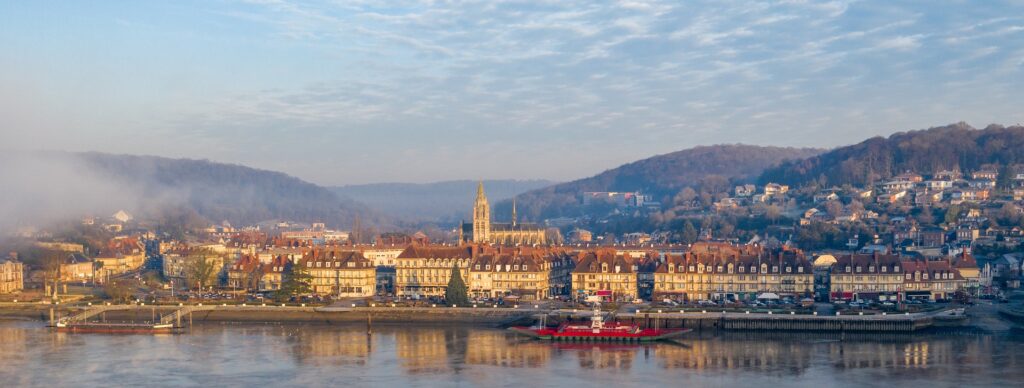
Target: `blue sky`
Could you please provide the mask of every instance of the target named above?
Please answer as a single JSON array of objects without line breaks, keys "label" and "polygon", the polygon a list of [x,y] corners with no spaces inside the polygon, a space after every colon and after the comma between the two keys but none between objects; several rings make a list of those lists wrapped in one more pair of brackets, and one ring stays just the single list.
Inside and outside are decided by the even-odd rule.
[{"label": "blue sky", "polygon": [[1024,123],[1024,1],[945,2],[835,1],[580,2],[570,1],[211,1],[156,2],[0,1],[0,147],[97,151],[211,159],[282,171],[322,184],[490,178],[574,179],[641,158],[700,145],[727,143],[829,147],[857,142],[871,136],[965,121],[975,126]]}]

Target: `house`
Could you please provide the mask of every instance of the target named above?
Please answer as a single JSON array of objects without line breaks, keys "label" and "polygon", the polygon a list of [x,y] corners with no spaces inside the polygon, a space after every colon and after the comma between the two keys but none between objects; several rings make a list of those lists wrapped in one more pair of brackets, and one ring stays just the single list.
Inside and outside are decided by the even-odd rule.
[{"label": "house", "polygon": [[915,187],[915,183],[910,181],[894,181],[896,180],[882,183],[881,187],[886,193],[891,193],[909,190]]},{"label": "house", "polygon": [[839,198],[838,194],[834,191],[827,191],[820,193],[816,194],[813,198],[813,203],[820,203],[838,200]]},{"label": "house", "polygon": [[743,185],[735,186],[734,193],[736,197],[749,197],[755,194],[756,190],[756,186],[752,184],[745,184]]},{"label": "house", "polygon": [[469,294],[474,297],[505,298],[520,298],[524,300],[538,300],[548,297],[550,292],[549,281],[549,264],[540,253],[525,254],[521,252],[480,255],[473,259],[469,272],[469,277],[467,282]]},{"label": "house", "polygon": [[977,239],[980,235],[980,230],[976,226],[970,225],[960,225],[957,229],[956,233],[958,241],[973,241]]},{"label": "house", "polygon": [[285,274],[292,270],[294,262],[284,255],[278,255],[269,261],[261,265],[262,276],[260,278],[258,289],[260,291],[273,291],[280,290],[285,279]]},{"label": "house", "polygon": [[997,180],[998,176],[998,171],[987,169],[976,171],[971,173],[971,179],[976,180],[989,180],[993,181]]},{"label": "house", "polygon": [[599,297],[607,301],[632,301],[638,297],[638,275],[640,260],[627,255],[622,255],[610,250],[599,250],[585,253],[576,266],[572,274],[572,285],[575,295],[580,298],[591,296]]},{"label": "house", "polygon": [[469,270],[473,256],[473,247],[467,247],[409,246],[396,259],[395,295],[415,298],[426,297],[439,297],[444,296],[453,268],[458,268],[460,275],[464,280],[469,278]]},{"label": "house", "polygon": [[938,300],[951,299],[956,291],[965,289],[968,281],[953,266],[949,260],[904,260],[903,264],[904,270],[904,279],[903,288],[906,299],[911,300],[917,299]]},{"label": "house", "polygon": [[119,211],[112,215],[111,217],[119,222],[123,224],[131,221],[135,218],[130,214],[123,210],[119,210]]},{"label": "house", "polygon": [[755,300],[760,293],[771,292],[783,296],[804,297],[813,293],[813,271],[811,263],[806,259],[801,251],[783,248],[772,249],[751,245],[734,245],[722,243],[697,243],[690,250],[680,255],[667,255],[654,271],[654,300],[671,299],[681,301],[716,300]]},{"label": "house", "polygon": [[898,202],[907,196],[907,191],[901,191],[891,192],[884,194],[878,196],[876,201],[881,204],[889,204]]},{"label": "house", "polygon": [[103,281],[111,276],[121,274],[140,269],[144,263],[146,257],[144,247],[140,241],[134,237],[128,237],[126,238],[116,238],[109,241],[105,247],[103,247],[93,260],[97,263],[96,277]]},{"label": "house", "polygon": [[926,188],[930,190],[943,190],[948,189],[953,187],[953,182],[950,180],[929,180],[924,182]]},{"label": "house", "polygon": [[376,267],[372,261],[364,257],[360,252],[347,250],[335,247],[317,248],[305,253],[299,263],[311,276],[311,287],[313,294],[325,296],[346,297],[370,297],[376,294]]},{"label": "house", "polygon": [[69,253],[60,264],[59,274],[61,282],[93,282],[95,273],[94,269],[95,263],[90,259],[81,253]]},{"label": "house", "polygon": [[893,181],[903,182],[918,183],[923,181],[923,177],[919,174],[907,171],[901,174],[897,175],[893,177]]},{"label": "house", "polygon": [[938,172],[933,175],[933,179],[938,180],[945,180],[954,181],[959,179],[963,176],[959,170],[943,170]]},{"label": "house", "polygon": [[772,197],[788,193],[789,189],[789,185],[784,185],[773,183],[769,183],[765,185],[764,194],[767,196]]},{"label": "house", "polygon": [[903,270],[899,256],[894,255],[882,254],[856,254],[835,256],[835,263],[831,265],[830,280],[830,296],[832,300],[858,300],[898,301],[903,285]]},{"label": "house", "polygon": [[228,287],[244,290],[253,291],[258,291],[259,286],[262,276],[262,267],[257,256],[252,255],[243,255],[231,264],[228,270]]},{"label": "house", "polygon": [[24,289],[24,271],[23,264],[11,258],[0,259],[0,294],[7,294],[18,293]]},{"label": "house", "polygon": [[972,188],[981,189],[994,189],[996,186],[996,181],[992,180],[972,180],[967,182],[968,187]]}]

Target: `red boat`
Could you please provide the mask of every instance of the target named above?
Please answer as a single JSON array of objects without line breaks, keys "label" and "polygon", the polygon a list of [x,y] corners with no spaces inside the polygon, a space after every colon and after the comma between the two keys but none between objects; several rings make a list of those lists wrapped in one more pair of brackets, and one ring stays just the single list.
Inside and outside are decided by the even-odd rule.
[{"label": "red boat", "polygon": [[691,331],[690,329],[643,329],[634,324],[626,324],[615,322],[604,322],[600,308],[596,306],[589,325],[585,324],[567,322],[560,325],[556,328],[550,328],[542,325],[535,327],[512,327],[508,330],[524,335],[543,340],[570,341],[611,341],[644,342],[664,340],[673,338]]}]

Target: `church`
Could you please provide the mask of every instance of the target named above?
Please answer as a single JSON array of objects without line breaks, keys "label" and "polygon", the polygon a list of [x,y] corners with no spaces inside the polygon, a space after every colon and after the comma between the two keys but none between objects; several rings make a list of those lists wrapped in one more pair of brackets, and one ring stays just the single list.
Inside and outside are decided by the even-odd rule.
[{"label": "church", "polygon": [[477,194],[472,214],[473,218],[471,223],[463,223],[460,232],[460,241],[466,243],[485,243],[505,245],[541,245],[546,243],[545,229],[537,225],[518,223],[514,199],[513,198],[512,218],[510,223],[491,223],[490,207],[481,181],[478,185]]}]

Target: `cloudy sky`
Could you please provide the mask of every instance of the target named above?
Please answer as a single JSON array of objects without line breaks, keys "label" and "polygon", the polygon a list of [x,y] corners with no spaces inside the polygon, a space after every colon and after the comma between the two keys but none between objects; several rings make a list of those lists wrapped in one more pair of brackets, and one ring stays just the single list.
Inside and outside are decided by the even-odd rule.
[{"label": "cloudy sky", "polygon": [[963,121],[975,125],[1024,123],[1024,1],[947,2],[833,1],[584,2],[568,1],[223,1],[197,1],[4,1],[0,6],[0,148],[82,150],[211,159],[283,171],[320,184],[491,178],[541,178],[564,180],[591,175],[622,163],[698,145],[733,143],[836,147],[872,136]]}]

